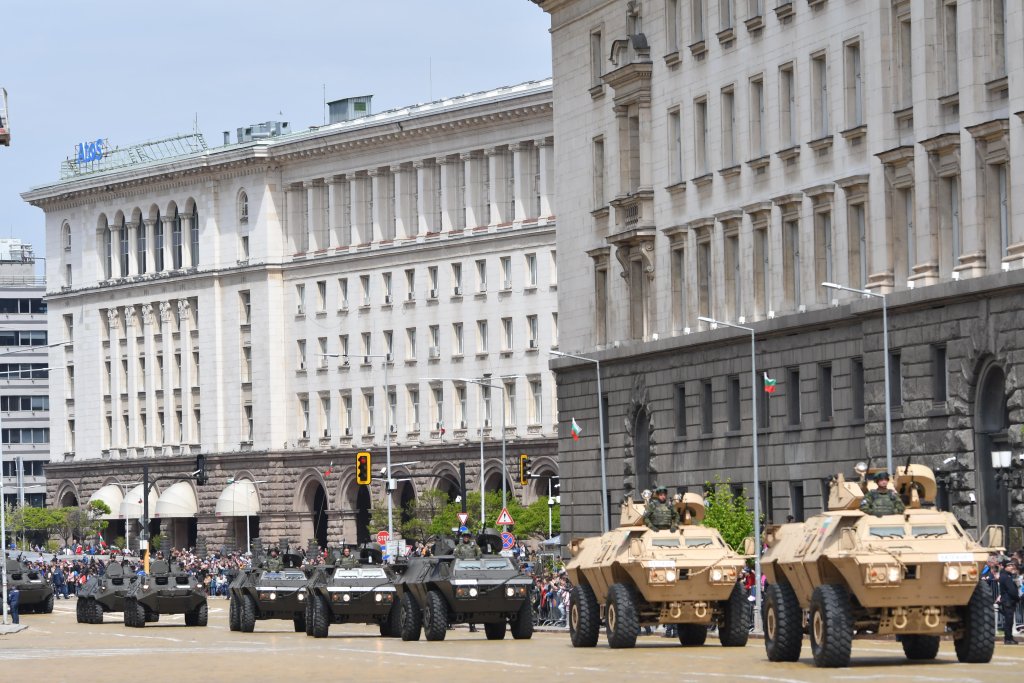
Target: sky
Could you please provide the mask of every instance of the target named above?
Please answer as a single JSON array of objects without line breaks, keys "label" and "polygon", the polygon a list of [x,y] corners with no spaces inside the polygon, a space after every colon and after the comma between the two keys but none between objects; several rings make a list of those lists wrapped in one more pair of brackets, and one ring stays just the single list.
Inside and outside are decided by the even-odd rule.
[{"label": "sky", "polygon": [[72,155],[78,142],[107,138],[114,147],[192,132],[196,120],[208,146],[222,145],[222,132],[258,122],[283,119],[296,131],[324,123],[325,100],[372,93],[374,112],[551,76],[549,17],[528,0],[293,0],[284,3],[257,0],[0,0],[0,86],[8,91],[11,147],[0,147],[0,237],[16,237],[33,244],[37,255],[44,255],[44,212],[23,202],[20,192],[58,180],[60,162]]}]

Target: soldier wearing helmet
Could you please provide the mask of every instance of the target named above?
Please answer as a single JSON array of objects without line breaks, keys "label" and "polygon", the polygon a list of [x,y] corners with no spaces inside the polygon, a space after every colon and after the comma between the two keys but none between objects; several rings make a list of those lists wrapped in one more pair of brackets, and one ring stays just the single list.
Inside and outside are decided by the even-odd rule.
[{"label": "soldier wearing helmet", "polygon": [[469,530],[464,527],[461,532],[461,543],[458,544],[454,552],[455,559],[479,559],[481,556],[481,550],[478,544],[472,542],[472,535]]},{"label": "soldier wearing helmet", "polygon": [[898,495],[888,487],[890,477],[888,472],[883,471],[873,475],[877,488],[867,493],[862,500],[860,506],[861,511],[880,517],[886,515],[899,514],[905,511],[905,505]]},{"label": "soldier wearing helmet", "polygon": [[273,547],[270,551],[270,556],[266,563],[266,569],[270,571],[281,571],[283,568],[283,563],[279,556],[279,550],[277,547]]},{"label": "soldier wearing helmet", "polygon": [[345,546],[342,551],[341,557],[338,563],[339,567],[347,569],[356,568],[360,567],[360,563],[359,558],[355,557],[351,554],[351,549],[347,546]]},{"label": "soldier wearing helmet", "polygon": [[668,492],[667,487],[661,486],[656,489],[655,495],[648,503],[643,516],[644,524],[652,530],[676,530],[680,521],[680,517],[678,511],[667,499]]}]

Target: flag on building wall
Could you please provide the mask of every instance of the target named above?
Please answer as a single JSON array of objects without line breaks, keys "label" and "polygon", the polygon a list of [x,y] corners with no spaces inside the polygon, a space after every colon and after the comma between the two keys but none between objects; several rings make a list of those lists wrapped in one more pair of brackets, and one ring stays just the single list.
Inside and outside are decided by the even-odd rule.
[{"label": "flag on building wall", "polygon": [[576,422],[574,418],[572,418],[571,427],[571,431],[572,437],[574,441],[578,441],[582,432],[582,430]]},{"label": "flag on building wall", "polygon": [[764,376],[764,391],[769,394],[774,393],[776,388],[776,380],[769,377],[765,371]]}]

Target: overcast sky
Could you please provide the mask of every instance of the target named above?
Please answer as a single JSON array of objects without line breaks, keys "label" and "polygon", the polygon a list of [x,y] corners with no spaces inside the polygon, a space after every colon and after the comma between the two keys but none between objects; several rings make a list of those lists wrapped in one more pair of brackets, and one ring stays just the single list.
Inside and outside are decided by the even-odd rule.
[{"label": "overcast sky", "polygon": [[301,0],[270,2],[262,0],[0,0],[0,85],[8,91],[12,138],[11,147],[0,147],[0,237],[16,236],[35,245],[37,255],[44,255],[43,211],[22,202],[19,192],[58,180],[60,162],[71,155],[77,142],[107,138],[113,147],[190,132],[196,119],[209,147],[221,144],[223,131],[267,120],[289,120],[294,131],[324,122],[323,92],[329,100],[372,93],[374,111],[548,77],[551,73],[548,16],[528,0]]}]

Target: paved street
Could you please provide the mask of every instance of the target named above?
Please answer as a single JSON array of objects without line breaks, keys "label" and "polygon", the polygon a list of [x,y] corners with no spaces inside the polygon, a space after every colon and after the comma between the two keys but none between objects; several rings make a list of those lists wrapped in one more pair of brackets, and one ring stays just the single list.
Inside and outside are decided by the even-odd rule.
[{"label": "paved street", "polygon": [[226,620],[226,600],[211,600],[210,625],[206,628],[184,628],[182,616],[165,617],[141,630],[127,629],[110,615],[101,627],[76,624],[73,601],[58,601],[53,615],[28,615],[22,619],[31,627],[22,633],[0,638],[0,666],[4,680],[82,681],[84,672],[107,672],[101,676],[85,675],[86,680],[146,671],[143,681],[229,680],[264,681],[325,680],[414,680],[419,683],[473,679],[532,681],[574,680],[589,681],[651,679],[676,683],[717,681],[846,681],[869,680],[904,681],[1015,681],[1024,666],[1024,649],[998,645],[992,664],[964,666],[956,662],[951,643],[944,643],[938,661],[927,664],[908,664],[896,642],[856,641],[851,668],[826,672],[811,667],[806,642],[803,660],[797,664],[772,664],[766,661],[760,640],[738,650],[724,650],[716,644],[697,649],[682,649],[674,640],[645,636],[633,651],[611,651],[604,644],[592,650],[573,650],[565,633],[538,633],[530,642],[491,642],[462,628],[450,632],[445,643],[409,642],[379,638],[376,627],[334,626],[329,639],[315,640],[292,632],[290,623],[278,621],[257,622],[256,633],[230,633]]}]

